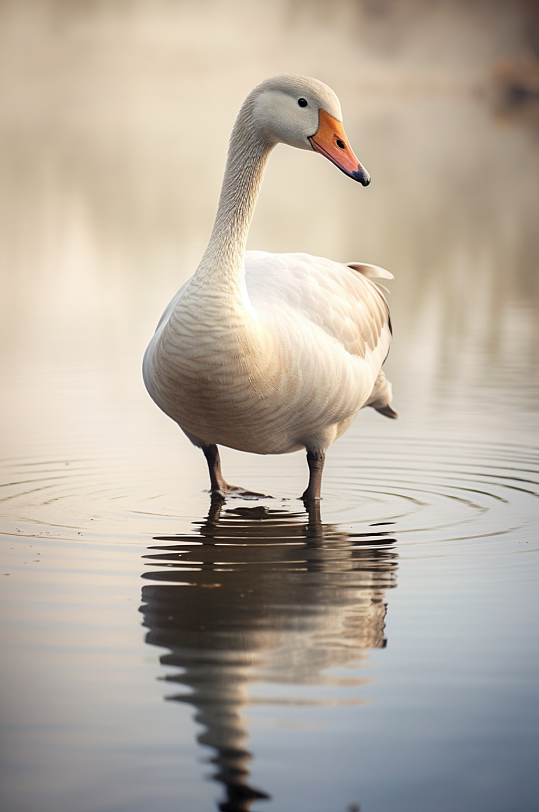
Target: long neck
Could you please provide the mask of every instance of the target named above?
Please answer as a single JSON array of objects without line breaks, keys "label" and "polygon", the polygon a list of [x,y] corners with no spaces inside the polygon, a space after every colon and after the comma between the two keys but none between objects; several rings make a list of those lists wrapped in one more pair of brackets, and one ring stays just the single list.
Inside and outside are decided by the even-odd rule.
[{"label": "long neck", "polygon": [[216,217],[209,243],[193,280],[234,297],[242,295],[243,279],[243,261],[249,229],[264,172],[273,144],[263,140],[252,122],[252,98],[248,97],[241,109],[232,131]]}]

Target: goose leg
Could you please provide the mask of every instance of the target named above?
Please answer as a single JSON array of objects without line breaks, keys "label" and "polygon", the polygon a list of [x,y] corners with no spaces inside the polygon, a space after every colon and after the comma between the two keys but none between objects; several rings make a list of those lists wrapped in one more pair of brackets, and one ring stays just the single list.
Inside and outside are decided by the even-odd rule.
[{"label": "goose leg", "polygon": [[224,496],[230,490],[230,486],[227,484],[222,475],[220,458],[218,446],[214,444],[203,445],[202,449],[205,456],[208,467],[210,478],[210,489],[212,494]]},{"label": "goose leg", "polygon": [[303,501],[307,504],[320,500],[322,475],[325,459],[325,454],[324,450],[314,451],[307,450],[307,461],[309,468],[309,482],[307,488],[302,496]]},{"label": "goose leg", "polygon": [[221,469],[220,455],[217,444],[201,445],[201,447],[207,461],[210,478],[210,489],[212,496],[225,497],[226,494],[235,493],[241,496],[254,497],[262,497],[266,496],[264,493],[249,491],[238,486],[230,485],[224,480]]}]

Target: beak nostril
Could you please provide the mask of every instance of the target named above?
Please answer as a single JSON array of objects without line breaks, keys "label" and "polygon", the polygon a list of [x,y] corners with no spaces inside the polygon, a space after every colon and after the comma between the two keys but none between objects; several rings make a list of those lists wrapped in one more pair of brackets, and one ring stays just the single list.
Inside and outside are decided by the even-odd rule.
[{"label": "beak nostril", "polygon": [[339,120],[326,113],[324,109],[320,108],[319,113],[319,125],[316,133],[308,138],[310,145],[314,151],[324,156],[348,176],[366,186],[370,183],[370,176],[358,160],[350,146],[342,124]]}]

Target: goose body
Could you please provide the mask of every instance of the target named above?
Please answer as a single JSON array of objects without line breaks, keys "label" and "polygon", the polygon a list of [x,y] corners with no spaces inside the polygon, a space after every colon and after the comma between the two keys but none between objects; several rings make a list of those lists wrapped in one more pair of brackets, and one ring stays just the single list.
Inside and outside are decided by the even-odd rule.
[{"label": "goose body", "polygon": [[391,388],[381,369],[389,349],[391,334],[388,306],[382,292],[370,277],[392,277],[388,272],[371,265],[345,264],[301,253],[273,254],[260,251],[244,251],[248,230],[267,159],[274,145],[280,142],[321,152],[350,176],[366,185],[371,180],[350,149],[342,128],[339,102],[331,90],[317,80],[296,76],[277,76],[263,82],[247,97],[233,128],[217,216],[209,244],[196,272],[169,304],[146,351],[142,370],[146,386],[155,403],[180,426],[194,444],[202,448],[208,462],[212,492],[223,494],[231,489],[221,475],[217,445],[260,454],[282,454],[306,448],[310,472],[309,486],[303,496],[306,501],[318,500],[325,450],[346,430],[362,407],[370,405],[392,418]]}]

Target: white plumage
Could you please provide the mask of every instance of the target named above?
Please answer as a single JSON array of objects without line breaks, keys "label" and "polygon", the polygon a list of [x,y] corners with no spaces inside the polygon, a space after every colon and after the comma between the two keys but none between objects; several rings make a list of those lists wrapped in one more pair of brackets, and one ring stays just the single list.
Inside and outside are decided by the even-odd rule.
[{"label": "white plumage", "polygon": [[307,448],[310,473],[309,485],[303,496],[308,503],[319,498],[325,449],[349,427],[360,408],[370,404],[392,418],[391,387],[380,370],[389,350],[391,333],[387,303],[379,287],[367,277],[392,277],[388,272],[371,265],[343,264],[306,254],[271,254],[260,251],[244,252],[248,230],[267,159],[278,141],[322,153],[349,175],[367,185],[370,179],[351,151],[342,127],[339,102],[331,90],[317,80],[296,76],[276,76],[261,84],[247,97],[233,129],[216,220],[208,247],[196,272],[169,305],[146,352],[143,367],[145,383],[152,398],[204,452],[209,466],[212,492],[222,494],[232,489],[222,478],[216,445],[263,454],[284,453]]}]

